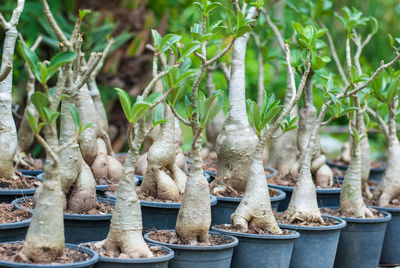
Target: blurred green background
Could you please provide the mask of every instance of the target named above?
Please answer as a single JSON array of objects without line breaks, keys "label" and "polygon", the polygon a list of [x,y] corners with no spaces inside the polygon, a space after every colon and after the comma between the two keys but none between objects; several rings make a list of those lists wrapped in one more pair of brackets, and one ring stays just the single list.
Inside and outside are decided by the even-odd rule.
[{"label": "blurred green background", "polygon": [[[126,89],[134,96],[138,94],[143,86],[151,78],[150,62],[152,53],[145,49],[145,45],[151,42],[150,30],[155,27],[161,34],[170,33],[181,34],[185,39],[190,37],[190,26],[200,18],[191,0],[88,0],[84,1],[72,0],[60,0],[56,1],[48,1],[55,16],[63,31],[68,35],[72,30],[77,11],[84,8],[95,10],[85,20],[82,29],[84,33],[84,48],[86,52],[103,50],[108,35],[112,35],[117,41],[112,54],[108,59],[102,72],[98,78],[102,96],[109,115],[110,123],[113,127],[113,141],[120,150],[124,150],[123,141],[126,126],[115,94],[112,88],[116,86]],[[397,20],[400,16],[400,0],[337,0],[332,2],[332,10],[341,13],[341,8],[345,6],[357,8],[367,16],[373,16],[379,21],[379,31],[364,50],[361,61],[364,70],[371,70],[379,65],[380,61],[392,58],[393,52],[389,45],[387,34],[397,36],[400,32],[400,25]],[[39,35],[43,36],[43,41],[37,53],[41,59],[49,58],[58,50],[55,36],[42,13],[42,7],[39,0],[27,0],[18,29],[28,44],[32,44]],[[264,60],[264,87],[273,92],[281,99],[284,95],[286,73],[283,66],[279,64],[276,57],[280,52],[264,23],[260,21],[255,30],[266,42],[262,49]],[[292,1],[282,1],[272,9],[272,16],[283,30],[285,39],[292,35],[292,21],[301,19],[286,4],[302,9],[305,5],[304,0]],[[14,61],[14,87],[13,96],[15,104],[14,108],[17,125],[22,114],[26,99],[24,87],[26,75],[21,57],[16,55]],[[257,92],[257,50],[252,37],[248,45],[246,61],[246,89],[247,98],[255,99]],[[345,32],[339,21],[330,17],[324,21],[332,35],[339,54],[339,58],[344,59]],[[385,142],[382,135],[375,133],[370,134],[373,158],[383,157]],[[216,71],[214,77],[216,88],[225,90],[225,96],[227,99],[227,84],[222,72]],[[0,11],[8,18],[15,5],[15,0],[1,0]],[[191,132],[184,127],[184,150],[190,150]],[[342,141],[347,139],[347,133],[325,133]],[[334,121],[331,125],[346,126],[346,117]],[[317,107],[321,106],[322,100],[316,89],[314,100]],[[327,67],[337,73],[336,67],[332,61]],[[32,149],[34,155],[41,150],[39,145]],[[231,0],[220,0],[227,6],[231,5]],[[3,38],[3,33],[0,33],[0,42]],[[223,15],[224,9],[218,11]],[[184,113],[183,104],[180,110]],[[204,83],[201,88],[205,91]]]}]

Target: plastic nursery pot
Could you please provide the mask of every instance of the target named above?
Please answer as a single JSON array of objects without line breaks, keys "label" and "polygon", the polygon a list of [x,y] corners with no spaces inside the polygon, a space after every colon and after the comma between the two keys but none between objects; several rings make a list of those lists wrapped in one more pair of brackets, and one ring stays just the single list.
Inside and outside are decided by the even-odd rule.
[{"label": "plastic nursery pot", "polygon": [[[217,200],[218,201],[216,205],[212,207],[212,223],[216,225],[219,224],[226,224],[231,222],[231,216],[235,211],[240,202],[241,202],[242,198],[234,197],[224,197],[216,196]],[[277,209],[280,201],[286,198],[286,194],[283,190],[277,189],[273,187],[268,187],[278,191],[278,195],[270,198],[271,202],[272,209],[275,210]]]},{"label": "plastic nursery pot", "polygon": [[2,242],[17,241],[25,239],[26,234],[30,223],[31,222],[31,218],[29,218],[29,219],[17,222],[8,223],[2,224],[0,224],[0,242]]},{"label": "plastic nursery pot", "polygon": [[174,251],[167,247],[150,243],[147,244],[150,246],[156,246],[160,247],[167,254],[159,257],[145,258],[115,258],[99,256],[99,260],[94,266],[94,268],[168,268],[168,264],[170,260],[174,257]]},{"label": "plastic nursery pot", "polygon": [[370,207],[390,213],[392,217],[390,221],[388,221],[384,239],[380,259],[380,264],[386,264],[391,265],[400,264],[400,239],[399,241],[400,233],[400,208],[395,208],[372,206],[368,206]]},{"label": "plastic nursery pot", "polygon": [[[108,235],[110,223],[113,214],[90,215],[82,214],[70,214],[64,213],[64,227],[65,243],[78,244],[91,241],[99,241],[105,239]],[[108,203],[113,207],[115,203],[115,199],[99,198],[98,196],[97,200],[100,202]],[[23,198],[18,198],[11,203],[16,204],[17,207],[22,207],[18,204],[25,200]],[[30,210],[33,212],[35,210]]]},{"label": "plastic nursery pot", "polygon": [[[170,229],[175,228],[176,221],[181,203],[162,202],[150,201],[145,201],[141,200],[140,202],[141,206],[143,226],[144,230],[154,228],[161,230],[162,229]],[[211,206],[217,205],[217,200],[215,196],[211,196],[211,201],[210,199]],[[108,198],[115,201],[115,196],[109,194]]]},{"label": "plastic nursery pot", "polygon": [[[340,204],[340,196],[341,188],[317,188],[316,190],[317,194],[317,199],[319,208],[320,207],[338,207]],[[269,184],[268,186],[272,188],[280,189],[286,193],[286,198],[280,201],[278,207],[278,211],[281,212],[285,211],[288,207],[294,188],[293,186],[286,186],[274,184]],[[340,178],[334,176],[334,180],[340,181]]]},{"label": "plastic nursery pot", "polygon": [[[203,268],[207,267],[218,268],[227,268],[231,267],[231,261],[234,247],[238,245],[238,239],[232,236],[219,234],[220,233],[210,232],[210,234],[219,235],[227,239],[231,240],[231,242],[227,244],[220,245],[214,246],[195,246],[172,244],[157,241],[148,237],[151,232],[144,235],[146,241],[159,245],[165,246],[170,248],[174,250],[175,256],[169,263],[169,268]],[[172,230],[166,230],[169,231],[174,231]]]},{"label": "plastic nursery pot", "polygon": [[[356,267],[369,268],[374,268],[378,267],[379,262],[387,225],[391,218],[391,216],[387,211],[379,211],[386,216],[382,218],[367,218],[363,219],[357,218],[350,218],[340,217],[347,222],[347,226],[341,231],[335,262],[335,268],[352,268]],[[394,237],[395,239],[399,237]]]},{"label": "plastic nursery pot", "polygon": [[[370,169],[369,180],[372,180],[376,182],[376,184],[379,184],[381,181],[385,172],[386,168],[386,164],[382,162],[378,162],[384,167],[378,168],[372,168]],[[327,165],[332,168],[337,168],[341,170],[346,171],[348,167],[348,165],[339,164],[334,162],[335,161],[327,160]]]},{"label": "plastic nursery pot", "polygon": [[[266,174],[266,179],[272,178],[273,177],[277,174],[277,170],[271,167],[264,166],[264,169],[266,169],[271,173],[267,175]],[[215,176],[216,176],[216,172],[212,171],[205,170],[204,172],[210,176],[210,178],[209,182],[212,182],[210,181],[214,180]]]},{"label": "plastic nursery pot", "polygon": [[[138,186],[140,186],[143,180],[143,176],[139,175],[135,175],[135,184]],[[207,181],[209,182],[213,180],[213,177],[208,174],[207,171],[204,171],[204,175]]]},{"label": "plastic nursery pot", "polygon": [[[75,249],[85,253],[89,255],[90,259],[80,262],[71,263],[65,264],[35,264],[21,263],[1,261],[0,259],[0,268],[6,267],[37,268],[50,268],[48,267],[55,268],[88,268],[93,267],[94,264],[98,261],[99,257],[98,253],[88,248],[66,243],[65,246],[68,248]],[[6,242],[10,244],[17,243],[23,243],[23,241],[17,241],[15,242]]]},{"label": "plastic nursery pot", "polygon": [[31,176],[35,177],[40,174],[44,172],[43,169],[18,169],[18,170],[22,175],[27,176]]},{"label": "plastic nursery pot", "polygon": [[262,267],[275,268],[287,268],[289,265],[295,240],[301,236],[297,231],[290,231],[291,233],[287,235],[269,235],[251,234],[227,231],[212,226],[211,230],[222,234],[236,237],[239,241],[239,245],[234,250],[231,266],[233,268],[258,268]]},{"label": "plastic nursery pot", "polygon": [[[0,203],[4,202],[9,203],[10,203],[14,200],[21,197],[26,196],[34,195],[35,192],[37,188],[17,189],[8,189],[0,188]],[[38,178],[36,177],[30,176],[36,179]],[[39,179],[38,179],[39,181],[41,180]]]},{"label": "plastic nursery pot", "polygon": [[[292,268],[310,268],[321,267],[328,268],[333,267],[340,234],[342,229],[346,226],[346,222],[344,220],[337,217],[323,215],[323,218],[332,220],[337,224],[329,226],[306,226],[283,224],[279,224],[280,227],[285,229],[294,230],[300,233],[300,237],[295,241],[292,255],[289,267]],[[362,266],[355,266],[352,268],[360,267],[364,267]]]}]

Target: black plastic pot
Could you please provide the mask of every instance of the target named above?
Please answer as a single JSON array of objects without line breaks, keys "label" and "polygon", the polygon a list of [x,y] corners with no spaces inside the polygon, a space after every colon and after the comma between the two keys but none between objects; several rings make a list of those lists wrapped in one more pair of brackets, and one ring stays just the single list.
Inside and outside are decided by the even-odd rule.
[{"label": "black plastic pot", "polygon": [[[108,235],[110,223],[113,214],[92,215],[78,214],[68,214],[64,213],[64,227],[65,241],[66,243],[77,244],[93,241],[99,241],[105,239]],[[115,203],[115,200],[111,199],[103,198],[97,198],[97,200],[104,203],[109,202],[112,207]],[[22,207],[18,204],[24,199],[20,198],[13,201],[12,203],[18,207]],[[30,210],[33,212],[35,210]]]},{"label": "black plastic pot", "polygon": [[384,211],[379,211],[386,216],[382,218],[367,218],[363,219],[357,218],[348,218],[342,217],[342,219],[347,221],[347,226],[341,231],[335,262],[335,268],[352,268],[356,267],[369,268],[375,268],[378,266],[387,225],[391,218],[390,214]]},{"label": "black plastic pot", "polygon": [[233,268],[258,268],[262,267],[275,268],[288,268],[292,254],[293,247],[296,239],[300,237],[299,233],[295,231],[291,231],[291,234],[287,235],[264,235],[240,233],[223,230],[212,227],[211,230],[226,235],[235,236],[239,241],[239,245],[234,250],[231,266]]},{"label": "black plastic pot", "polygon": [[174,257],[174,251],[167,247],[150,243],[149,242],[149,246],[156,246],[161,247],[163,251],[167,253],[166,255],[160,257],[144,258],[115,258],[99,256],[99,260],[94,266],[94,268],[168,268],[168,264],[170,260]]},{"label": "black plastic pot", "polygon": [[[4,189],[0,188],[0,203],[4,202],[9,203],[18,198],[20,198],[24,196],[29,196],[34,195],[35,192],[37,188],[19,189]],[[41,180],[36,177],[34,177],[35,179]]]},{"label": "black plastic pot", "polygon": [[[289,268],[313,268],[318,267],[331,268],[334,264],[336,251],[341,231],[346,225],[345,221],[337,217],[323,215],[323,219],[329,219],[338,223],[330,226],[304,226],[283,224],[279,224],[280,227],[285,229],[294,230],[300,233],[300,237],[295,242]],[[359,267],[363,266],[354,266],[353,268]]]},{"label": "black plastic pot", "polygon": [[[232,197],[224,197],[216,196],[217,200],[218,201],[216,205],[212,207],[212,223],[216,225],[219,224],[227,224],[231,222],[231,216],[235,211],[240,202],[241,202],[242,198]],[[276,210],[281,200],[285,199],[286,194],[283,190],[277,189],[271,186],[270,188],[278,191],[278,195],[270,198],[271,202],[272,209]]]},{"label": "black plastic pot", "polygon": [[[170,229],[175,228],[176,221],[179,210],[181,203],[164,202],[146,201],[140,200],[141,207],[143,224],[145,231],[152,228],[160,229]],[[217,204],[217,200],[215,196],[211,196],[211,200],[210,201],[211,207]],[[107,195],[107,199],[108,198],[115,201],[116,197],[113,195]]]},{"label": "black plastic pot", "polygon": [[400,235],[400,208],[390,208],[386,207],[370,206],[370,207],[390,213],[392,217],[390,221],[387,224],[382,250],[380,258],[380,264],[395,265],[395,264],[400,265],[400,239],[399,241]]},{"label": "black plastic pot", "polygon": [[238,245],[238,240],[236,237],[210,232],[210,234],[220,235],[228,239],[232,240],[232,242],[223,245],[211,246],[194,246],[171,244],[160,242],[149,238],[149,233],[144,235],[146,241],[156,244],[168,247],[174,250],[175,256],[169,263],[169,268],[204,268],[208,267],[213,268],[229,268],[231,264],[231,261],[234,247]]},{"label": "black plastic pot", "polygon": [[[0,268],[7,267],[30,268],[50,268],[48,267],[55,268],[88,268],[93,267],[94,264],[98,261],[99,257],[98,253],[92,250],[85,247],[81,247],[76,245],[66,243],[65,246],[69,248],[76,249],[80,251],[88,254],[91,258],[85,261],[73,263],[65,264],[36,264],[20,263],[0,261]],[[24,243],[21,241],[18,241],[14,242],[6,242],[10,244],[15,243]]]},{"label": "black plastic pot", "polygon": [[[340,204],[340,196],[341,188],[317,188],[316,190],[317,194],[317,199],[319,208],[320,207],[338,207]],[[286,198],[280,201],[278,207],[278,211],[281,212],[285,211],[288,207],[294,188],[293,186],[285,186],[273,184],[269,184],[268,186],[274,188],[279,189],[285,192],[286,194]],[[335,177],[334,179],[339,180],[339,179]]]},{"label": "black plastic pot", "polygon": [[44,172],[43,169],[33,169],[35,170],[27,169],[20,169],[18,170],[22,175],[27,176],[31,176],[35,177],[40,174]]},{"label": "black plastic pot", "polygon": [[[267,175],[266,176],[267,179],[274,177],[277,173],[277,170],[271,167],[267,167],[265,166],[264,168],[270,171],[271,174]],[[212,182],[210,181],[214,180],[215,176],[216,176],[216,172],[212,171],[205,170],[204,172],[210,176],[210,178],[209,182]]]},{"label": "black plastic pot", "polygon": [[[372,180],[376,182],[376,184],[379,184],[381,181],[385,172],[386,168],[386,164],[382,162],[378,162],[381,163],[383,167],[381,168],[372,168],[370,169],[369,180]],[[332,168],[337,168],[341,170],[346,171],[348,167],[348,165],[344,165],[336,163],[330,160],[327,160],[327,165]]]},{"label": "black plastic pot", "polygon": [[25,239],[26,234],[30,223],[31,222],[31,218],[29,218],[29,219],[18,222],[0,224],[0,242],[18,241],[21,240]]}]

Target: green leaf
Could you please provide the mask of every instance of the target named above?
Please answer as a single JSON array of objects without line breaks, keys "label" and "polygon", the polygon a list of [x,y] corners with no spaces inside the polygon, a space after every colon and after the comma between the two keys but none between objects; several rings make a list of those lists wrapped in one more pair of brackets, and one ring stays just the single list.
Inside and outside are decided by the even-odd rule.
[{"label": "green leaf", "polygon": [[246,20],[244,15],[239,9],[237,12],[237,28],[241,28],[240,27],[245,25],[246,24]]},{"label": "green leaf", "polygon": [[161,92],[155,92],[151,94],[145,99],[145,102],[153,104],[154,103],[160,99],[162,97],[163,93]]},{"label": "green leaf", "polygon": [[161,37],[157,30],[153,29],[150,31],[152,32],[152,36],[154,44],[157,50],[160,48],[161,42]]},{"label": "green leaf", "polygon": [[220,6],[221,6],[221,3],[217,2],[213,2],[211,3],[206,7],[205,11],[204,11],[206,15],[210,13],[211,11]]},{"label": "green leaf", "polygon": [[132,113],[128,121],[134,123],[140,120],[145,114],[149,109],[151,106],[151,104],[140,100],[138,96],[138,99],[133,106],[132,111]]},{"label": "green leaf", "polygon": [[46,122],[46,115],[43,109],[43,107],[48,107],[50,103],[48,99],[47,95],[41,92],[34,92],[31,96],[31,102],[35,107],[39,115],[40,119],[44,122]]},{"label": "green leaf", "polygon": [[64,51],[64,52],[57,53],[50,61],[48,68],[48,73],[46,77],[46,81],[50,79],[59,69],[59,68],[68,63],[70,63],[74,61],[77,55],[75,52],[68,51]]},{"label": "green leaf", "polygon": [[324,34],[328,32],[329,31],[325,28],[321,29],[318,29],[315,37],[318,38],[322,37]]},{"label": "green leaf", "polygon": [[375,19],[377,18],[371,17],[370,16],[371,30],[371,34],[376,34],[379,28],[379,24],[377,20]]},{"label": "green leaf", "polygon": [[221,109],[223,104],[223,99],[221,93],[223,92],[220,90],[216,90],[218,91],[213,92],[210,97],[209,97],[204,101],[204,105],[198,105],[202,107],[200,114],[200,128],[205,128],[218,113]]},{"label": "green leaf", "polygon": [[131,123],[130,119],[132,114],[132,103],[129,95],[122,89],[118,88],[114,88],[114,89],[119,97],[120,102],[125,115],[128,121]]},{"label": "green leaf", "polygon": [[181,39],[181,36],[174,34],[166,34],[161,40],[160,45],[160,49],[159,49],[161,53],[163,53],[169,49],[170,47]]},{"label": "green leaf", "polygon": [[79,133],[80,131],[81,133],[82,128],[80,120],[80,116],[78,111],[76,107],[72,105],[68,105],[70,106],[68,107],[71,113],[75,126],[75,127]]},{"label": "green leaf", "polygon": [[80,134],[81,133],[87,129],[91,127],[95,127],[95,125],[91,123],[87,123],[89,124],[85,124],[80,130]]},{"label": "green leaf", "polygon": [[36,119],[29,111],[30,110],[26,109],[25,112],[27,116],[29,124],[32,130],[35,134],[38,134],[39,133],[38,126]]},{"label": "green leaf", "polygon": [[[169,121],[164,118],[163,119],[164,108],[163,104],[161,103],[160,103],[154,108],[152,116],[152,123],[153,127],[161,123],[165,123]],[[164,107],[166,108],[170,109],[169,108],[169,107]]]},{"label": "green leaf", "polygon": [[81,10],[80,8],[79,13],[79,20],[82,21],[85,16],[91,13],[91,10],[87,9],[86,9]]},{"label": "green leaf", "polygon": [[35,76],[35,77],[39,79],[40,77],[40,73],[38,65],[39,59],[35,53],[25,45],[22,41],[18,40],[18,47],[20,52],[21,52],[24,59],[28,64],[30,68],[30,69]]},{"label": "green leaf", "polygon": [[45,84],[47,81],[48,72],[49,72],[48,68],[44,62],[38,62],[38,66],[40,74],[40,77],[39,75],[38,79],[41,84]]},{"label": "green leaf", "polygon": [[200,44],[199,41],[193,41],[188,43],[187,43],[180,49],[181,57],[181,58],[185,58],[191,54],[195,51],[200,48]]},{"label": "green leaf", "polygon": [[238,38],[243,36],[247,33],[251,31],[253,29],[250,26],[246,25],[242,26],[240,26],[237,31],[236,36]]}]

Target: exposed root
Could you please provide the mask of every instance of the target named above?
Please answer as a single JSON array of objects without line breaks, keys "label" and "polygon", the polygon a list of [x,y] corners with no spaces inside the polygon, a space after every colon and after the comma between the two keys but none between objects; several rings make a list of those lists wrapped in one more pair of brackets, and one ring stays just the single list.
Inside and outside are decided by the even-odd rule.
[{"label": "exposed root", "polygon": [[149,258],[153,257],[153,254],[142,237],[141,234],[137,234],[137,231],[133,232],[122,232],[119,237],[114,239],[110,236],[105,240],[95,243],[95,246],[99,248],[103,248],[116,254],[117,255],[121,253],[127,254],[131,258]]},{"label": "exposed root", "polygon": [[322,224],[324,223],[324,221],[319,211],[312,211],[304,212],[287,210],[285,213],[291,216],[290,220],[288,221],[291,223],[293,223],[297,221],[304,222],[314,222]]},{"label": "exposed root", "polygon": [[332,187],[334,182],[333,179],[333,175],[332,171],[329,166],[328,166],[325,164],[318,169],[315,175],[316,182],[316,186],[322,187],[325,188]]},{"label": "exposed root", "polygon": [[143,154],[139,156],[138,155],[138,159],[136,163],[135,172],[138,175],[144,176],[145,173],[147,168],[148,163],[147,162],[147,152]]},{"label": "exposed root", "polygon": [[108,176],[108,168],[107,153],[107,149],[103,139],[98,138],[96,141],[97,143],[97,155],[91,166],[95,180],[100,184],[107,184]]},{"label": "exposed root", "polygon": [[108,155],[107,157],[108,171],[108,178],[109,182],[114,183],[114,184],[118,183],[122,175],[122,164],[113,156]]},{"label": "exposed root", "polygon": [[373,218],[374,216],[373,212],[368,208],[366,207],[364,203],[361,204],[363,205],[358,206],[353,205],[355,204],[349,204],[348,206],[341,204],[341,206],[340,211],[342,212],[348,217],[353,216],[351,217],[362,218]]},{"label": "exposed root", "polygon": [[380,207],[384,207],[389,206],[390,202],[394,199],[400,195],[400,187],[391,185],[387,186],[382,183],[374,190],[373,194],[373,198],[378,201],[378,203]]}]

